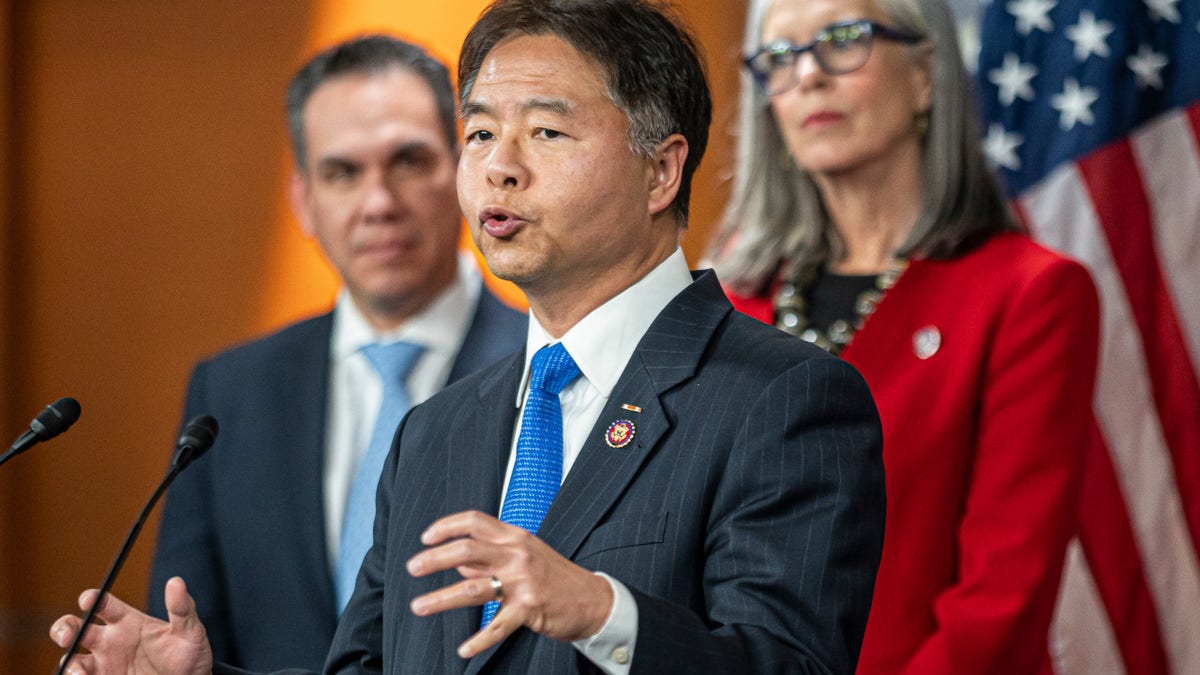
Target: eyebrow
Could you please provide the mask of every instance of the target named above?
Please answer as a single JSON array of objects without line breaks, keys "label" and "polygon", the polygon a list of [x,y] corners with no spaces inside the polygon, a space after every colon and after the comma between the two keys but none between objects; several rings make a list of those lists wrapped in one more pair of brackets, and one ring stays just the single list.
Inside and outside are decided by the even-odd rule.
[{"label": "eyebrow", "polygon": [[[533,111],[545,111],[564,116],[571,116],[575,110],[575,106],[562,99],[548,98],[534,98],[522,103],[519,110],[523,113]],[[495,115],[495,108],[487,104],[478,102],[468,102],[462,107],[461,118],[466,120],[476,115]]]},{"label": "eyebrow", "polygon": [[424,139],[406,142],[393,149],[390,155],[393,159],[399,157],[416,154],[422,154],[432,152],[436,152],[437,146],[433,143]]},{"label": "eyebrow", "polygon": [[[417,154],[435,151],[436,145],[426,140],[413,140],[401,144],[394,148],[388,155],[389,159],[393,159],[407,155]],[[346,155],[336,153],[319,157],[315,165],[320,166],[329,164],[344,165],[359,165],[361,162]]]}]

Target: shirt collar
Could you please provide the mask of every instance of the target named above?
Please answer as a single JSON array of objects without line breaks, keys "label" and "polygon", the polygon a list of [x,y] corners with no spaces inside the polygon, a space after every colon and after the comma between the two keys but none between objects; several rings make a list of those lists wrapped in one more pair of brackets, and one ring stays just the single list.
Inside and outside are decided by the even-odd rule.
[{"label": "shirt collar", "polygon": [[444,289],[422,310],[393,330],[381,333],[374,330],[345,288],[340,291],[335,308],[331,341],[331,356],[336,361],[347,358],[369,344],[405,341],[422,345],[428,351],[440,353],[452,358],[457,352],[465,335],[481,292],[480,273],[471,255],[464,253],[459,255],[456,275],[450,284]]},{"label": "shirt collar", "polygon": [[[676,248],[675,252],[638,281],[588,314],[568,331],[561,340],[587,380],[606,398],[610,395],[642,337],[659,314],[674,297],[693,282],[682,249]],[[542,327],[531,310],[525,358],[525,372],[517,398],[517,406],[522,406],[533,353],[544,346],[557,341]]]}]

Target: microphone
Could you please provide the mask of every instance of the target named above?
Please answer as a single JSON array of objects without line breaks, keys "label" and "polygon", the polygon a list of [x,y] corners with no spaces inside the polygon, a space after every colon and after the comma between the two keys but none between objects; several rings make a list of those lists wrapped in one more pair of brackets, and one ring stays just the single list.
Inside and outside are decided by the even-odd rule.
[{"label": "microphone", "polygon": [[186,466],[199,457],[211,447],[220,429],[216,419],[208,415],[202,415],[194,418],[187,423],[177,442],[176,450],[170,463],[170,469],[176,473],[182,471]]},{"label": "microphone", "polygon": [[29,426],[0,458],[1,465],[12,457],[25,451],[40,442],[48,440],[60,434],[73,424],[79,418],[81,411],[80,405],[76,399],[69,397],[63,397],[48,406],[31,422]]},{"label": "microphone", "polygon": [[105,576],[98,593],[83,619],[79,630],[59,664],[56,675],[62,675],[73,656],[78,653],[84,635],[95,618],[99,604],[111,588],[151,510],[180,472],[209,449],[215,440],[219,430],[217,419],[207,415],[200,415],[187,422],[179,438],[167,473],[147,502],[127,535],[121,549]]}]

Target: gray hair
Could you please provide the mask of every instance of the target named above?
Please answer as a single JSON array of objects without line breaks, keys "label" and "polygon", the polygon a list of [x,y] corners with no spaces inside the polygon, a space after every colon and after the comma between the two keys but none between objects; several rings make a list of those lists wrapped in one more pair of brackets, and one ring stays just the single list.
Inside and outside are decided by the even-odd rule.
[{"label": "gray hair", "polygon": [[327,48],[310,59],[293,77],[287,89],[286,100],[289,134],[296,166],[302,171],[307,171],[307,147],[305,139],[303,110],[310,97],[325,82],[348,75],[370,75],[382,73],[394,68],[413,73],[429,84],[435,99],[439,119],[447,145],[453,152],[458,150],[458,128],[454,94],[447,68],[420,47],[391,36],[379,34],[369,34],[350,39]]},{"label": "gray hair", "polygon": [[[932,44],[932,99],[922,161],[922,210],[912,230],[896,254],[908,257],[951,258],[966,252],[997,232],[1018,229],[979,147],[978,123],[972,103],[972,83],[960,54],[954,20],[943,0],[875,0],[894,27],[923,36]],[[813,179],[792,161],[766,95],[743,72],[740,101],[735,178],[732,197],[723,216],[719,233],[708,253],[725,282],[740,293],[762,293],[782,264],[791,272],[805,266],[827,262],[840,255],[842,248]],[[749,54],[761,45],[763,19],[774,0],[751,0],[747,15],[744,51]]]}]

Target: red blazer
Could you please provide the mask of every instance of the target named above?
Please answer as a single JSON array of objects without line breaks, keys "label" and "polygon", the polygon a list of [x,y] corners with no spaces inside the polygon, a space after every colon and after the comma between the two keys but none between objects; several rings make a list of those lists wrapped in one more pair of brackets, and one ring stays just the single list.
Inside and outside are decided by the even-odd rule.
[{"label": "red blazer", "polygon": [[[1047,639],[1068,541],[1077,532],[1076,505],[1089,425],[1099,337],[1098,296],[1085,268],[1017,234],[1006,234],[959,258],[947,261],[913,261],[842,355],[866,377],[882,417],[888,503],[884,550],[858,668],[858,673],[1032,673],[1048,669]],[[736,308],[765,321],[772,321],[771,298],[732,298]]]}]

